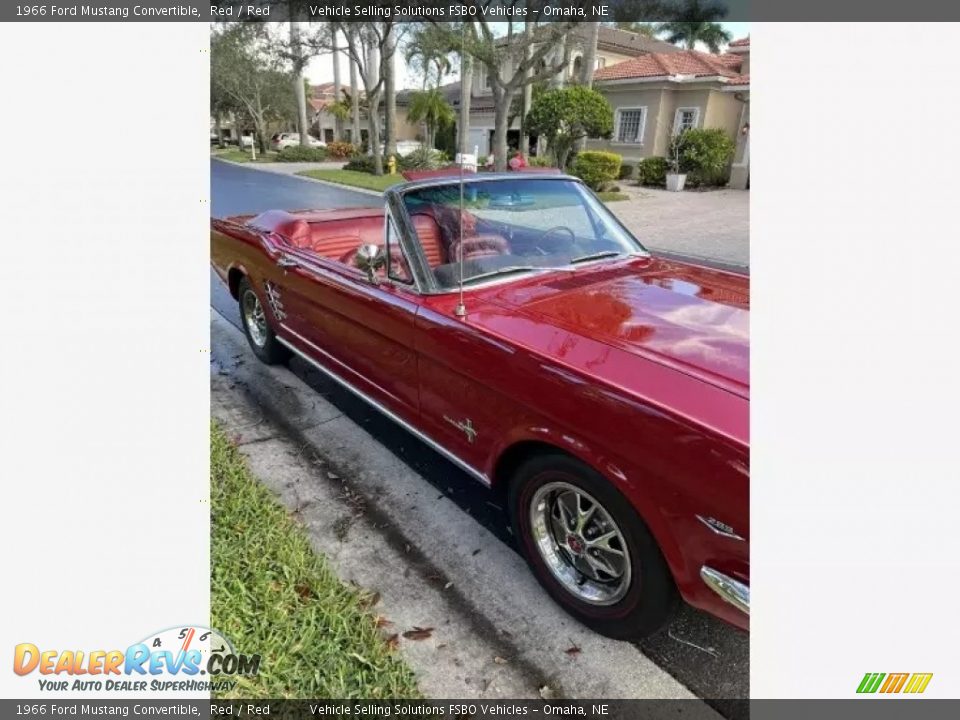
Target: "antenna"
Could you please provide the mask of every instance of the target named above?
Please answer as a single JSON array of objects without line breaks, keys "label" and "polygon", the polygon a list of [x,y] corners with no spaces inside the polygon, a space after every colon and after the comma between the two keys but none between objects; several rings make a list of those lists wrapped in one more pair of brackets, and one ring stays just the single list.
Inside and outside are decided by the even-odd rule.
[{"label": "antenna", "polygon": [[[466,317],[467,313],[463,295],[464,270],[463,231],[464,196],[464,166],[466,151],[467,133],[461,131],[467,127],[465,123],[468,118],[464,118],[464,104],[461,100],[460,107],[460,126],[461,132],[457,133],[462,137],[459,155],[459,208],[458,218],[459,238],[458,246],[459,264],[459,300],[454,312],[456,316],[461,318]],[[461,24],[461,99],[462,101],[465,78],[463,71],[467,65],[465,50],[466,23]]]}]

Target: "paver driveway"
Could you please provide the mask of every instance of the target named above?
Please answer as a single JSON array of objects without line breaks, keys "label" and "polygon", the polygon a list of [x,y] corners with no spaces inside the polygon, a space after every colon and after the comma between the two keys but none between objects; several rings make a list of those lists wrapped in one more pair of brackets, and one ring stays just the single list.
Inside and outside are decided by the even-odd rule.
[{"label": "paver driveway", "polygon": [[649,249],[719,261],[729,265],[749,267],[749,191],[722,189],[718,190],[673,192],[629,185],[621,185],[621,190],[632,197],[628,200],[612,202],[607,205],[617,216]]}]

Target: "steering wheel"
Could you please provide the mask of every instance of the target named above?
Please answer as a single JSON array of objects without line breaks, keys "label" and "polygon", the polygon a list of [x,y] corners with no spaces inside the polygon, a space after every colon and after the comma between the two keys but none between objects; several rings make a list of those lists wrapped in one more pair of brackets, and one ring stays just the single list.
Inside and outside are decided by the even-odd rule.
[{"label": "steering wheel", "polygon": [[543,249],[539,247],[540,244],[544,239],[558,231],[564,231],[569,234],[571,243],[576,244],[576,236],[573,230],[566,226],[559,225],[550,228],[543,232],[540,237],[536,240],[535,244],[540,251],[544,254],[547,254]]}]

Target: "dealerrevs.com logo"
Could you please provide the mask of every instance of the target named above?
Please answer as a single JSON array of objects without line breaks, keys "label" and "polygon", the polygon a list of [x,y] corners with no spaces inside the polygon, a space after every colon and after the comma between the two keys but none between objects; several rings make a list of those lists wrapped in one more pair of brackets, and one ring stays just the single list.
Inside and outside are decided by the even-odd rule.
[{"label": "dealerrevs.com logo", "polygon": [[122,650],[70,650],[42,649],[31,643],[19,643],[14,649],[14,672],[21,676],[40,675],[37,679],[40,689],[46,691],[227,691],[236,686],[236,676],[255,675],[259,672],[260,655],[237,654],[231,642],[215,630],[200,626],[179,626],[154,633]]},{"label": "dealerrevs.com logo", "polygon": [[859,694],[872,694],[876,693],[887,694],[919,694],[924,692],[933,677],[933,673],[866,673],[860,683],[856,691]]}]

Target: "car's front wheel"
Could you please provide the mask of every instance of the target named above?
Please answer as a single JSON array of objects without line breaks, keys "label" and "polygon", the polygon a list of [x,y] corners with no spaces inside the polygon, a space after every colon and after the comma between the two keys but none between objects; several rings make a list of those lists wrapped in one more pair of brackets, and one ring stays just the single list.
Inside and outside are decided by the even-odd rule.
[{"label": "car's front wheel", "polygon": [[247,279],[242,278],[238,287],[238,294],[241,318],[244,332],[253,351],[260,360],[268,364],[276,364],[284,362],[288,359],[289,355],[287,348],[280,343],[269,324],[265,310],[258,297]]},{"label": "car's front wheel", "polygon": [[677,605],[677,592],[663,556],[648,529],[624,496],[596,471],[572,457],[557,454],[536,456],[520,467],[511,482],[509,500],[513,528],[525,558],[540,582],[554,599],[572,615],[599,633],[619,639],[632,639],[652,634],[670,619]]}]

